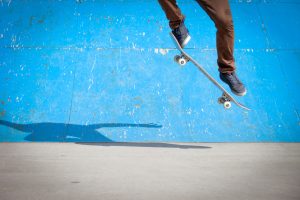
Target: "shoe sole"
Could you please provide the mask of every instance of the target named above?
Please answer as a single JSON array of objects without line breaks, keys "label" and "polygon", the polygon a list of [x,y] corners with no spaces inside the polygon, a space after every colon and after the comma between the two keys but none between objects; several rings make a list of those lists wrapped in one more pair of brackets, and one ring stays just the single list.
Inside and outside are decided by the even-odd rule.
[{"label": "shoe sole", "polygon": [[191,39],[191,37],[189,34],[187,37],[181,45],[182,48],[184,48],[188,43]]},{"label": "shoe sole", "polygon": [[238,93],[232,90],[231,89],[232,93],[233,93],[238,96],[245,96],[247,92],[246,88],[245,91],[242,93]]}]

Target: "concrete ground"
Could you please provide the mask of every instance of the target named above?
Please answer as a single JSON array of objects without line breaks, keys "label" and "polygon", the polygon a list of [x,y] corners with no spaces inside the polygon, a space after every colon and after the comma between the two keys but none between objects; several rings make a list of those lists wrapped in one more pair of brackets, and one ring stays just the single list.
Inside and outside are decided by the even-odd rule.
[{"label": "concrete ground", "polygon": [[300,199],[300,144],[289,143],[146,143],[28,143],[0,143],[0,200],[6,200],[33,199],[51,200],[68,199],[135,200],[150,199],[177,200],[208,199],[237,200],[249,199],[254,200],[279,200]]}]

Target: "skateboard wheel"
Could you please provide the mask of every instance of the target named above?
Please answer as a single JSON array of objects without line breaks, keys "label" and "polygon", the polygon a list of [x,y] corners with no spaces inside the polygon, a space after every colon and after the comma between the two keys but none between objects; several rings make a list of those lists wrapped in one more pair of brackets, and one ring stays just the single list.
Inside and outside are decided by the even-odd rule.
[{"label": "skateboard wheel", "polygon": [[182,66],[186,64],[186,60],[184,58],[180,57],[178,60],[178,63]]},{"label": "skateboard wheel", "polygon": [[180,55],[176,55],[174,58],[175,62],[182,66],[186,64],[186,62],[187,62],[185,58]]},{"label": "skateboard wheel", "polygon": [[226,102],[225,101],[223,105],[225,109],[229,109],[231,107],[231,103],[227,101]]}]

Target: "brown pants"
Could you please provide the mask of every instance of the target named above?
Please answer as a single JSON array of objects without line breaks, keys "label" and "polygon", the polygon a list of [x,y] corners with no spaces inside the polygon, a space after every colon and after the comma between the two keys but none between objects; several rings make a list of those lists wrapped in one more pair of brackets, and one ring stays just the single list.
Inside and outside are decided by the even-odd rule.
[{"label": "brown pants", "polygon": [[[216,37],[218,58],[219,71],[223,73],[229,72],[233,72],[235,70],[235,66],[233,54],[234,48],[234,33],[233,22],[230,7],[228,0],[196,0],[199,4],[214,22],[217,29]],[[170,28],[172,29],[176,28],[183,22],[185,18],[180,9],[177,5],[176,0],[159,0],[159,2],[163,10],[164,10],[169,21]]]}]

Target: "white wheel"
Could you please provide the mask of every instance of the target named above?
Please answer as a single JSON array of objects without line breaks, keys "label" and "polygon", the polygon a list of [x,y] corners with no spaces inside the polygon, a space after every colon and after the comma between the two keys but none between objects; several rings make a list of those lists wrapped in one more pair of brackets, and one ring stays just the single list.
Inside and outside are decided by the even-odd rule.
[{"label": "white wheel", "polygon": [[226,102],[225,101],[223,105],[225,109],[229,109],[231,107],[231,103],[227,101]]},{"label": "white wheel", "polygon": [[178,60],[178,63],[182,66],[184,66],[186,64],[186,60],[182,57],[181,56]]}]

